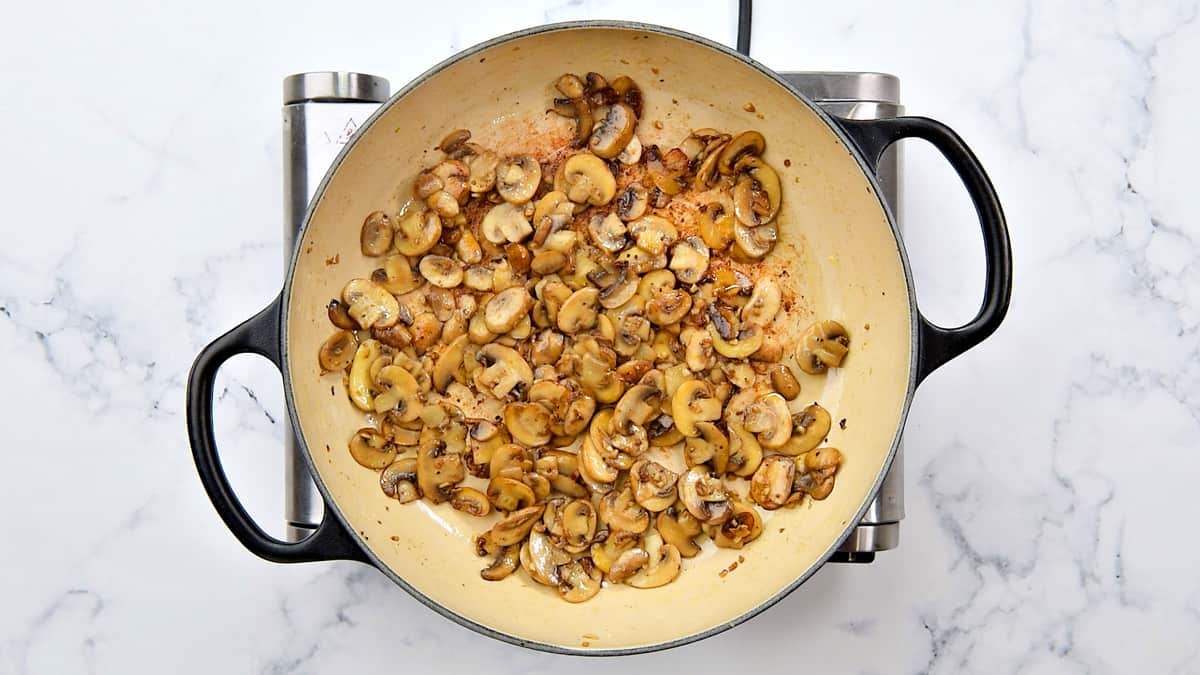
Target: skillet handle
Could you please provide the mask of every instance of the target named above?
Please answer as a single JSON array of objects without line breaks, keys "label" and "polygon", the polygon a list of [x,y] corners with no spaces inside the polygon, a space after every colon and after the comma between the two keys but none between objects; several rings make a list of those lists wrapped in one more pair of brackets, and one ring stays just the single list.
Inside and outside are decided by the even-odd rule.
[{"label": "skillet handle", "polygon": [[251,353],[266,357],[278,368],[282,368],[280,344],[281,295],[262,311],[208,345],[197,357],[190,372],[187,389],[187,422],[189,438],[196,467],[205,490],[221,518],[236,537],[249,551],[262,558],[279,563],[289,563],[334,560],[350,560],[369,562],[362,550],[327,506],[324,519],[312,534],[300,542],[290,543],[275,539],[260,528],[249,515],[234,493],[220,462],[216,448],[212,417],[214,380],[220,366],[233,355]]},{"label": "skillet handle", "polygon": [[917,383],[921,382],[937,368],[981,342],[997,329],[1006,315],[1012,293],[1012,270],[1011,247],[1005,219],[997,194],[982,166],[972,151],[954,131],[940,122],[925,117],[900,117],[891,119],[863,120],[835,119],[854,141],[872,170],[876,170],[882,153],[895,142],[904,138],[919,138],[930,142],[952,166],[965,186],[976,210],[983,236],[986,266],[984,299],[977,315],[965,325],[954,328],[943,328],[932,323],[923,316],[919,315],[919,357],[917,369]]}]

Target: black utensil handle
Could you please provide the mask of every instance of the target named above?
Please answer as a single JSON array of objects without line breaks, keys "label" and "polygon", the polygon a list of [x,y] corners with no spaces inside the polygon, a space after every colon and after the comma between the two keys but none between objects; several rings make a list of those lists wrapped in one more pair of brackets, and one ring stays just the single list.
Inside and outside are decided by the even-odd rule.
[{"label": "black utensil handle", "polygon": [[254,522],[234,493],[220,462],[216,447],[212,414],[215,377],[220,366],[231,357],[238,354],[251,353],[266,357],[278,368],[282,368],[280,329],[282,295],[265,309],[208,345],[197,357],[190,372],[187,390],[187,426],[194,459],[201,481],[219,515],[238,540],[251,552],[269,561],[284,563],[336,560],[351,560],[369,562],[361,548],[327,507],[324,519],[312,534],[301,542],[289,543],[276,539],[265,532]]},{"label": "black utensil handle", "polygon": [[932,323],[921,314],[919,321],[919,354],[917,381],[921,381],[940,366],[963,353],[992,334],[1004,320],[1011,299],[1012,283],[1011,245],[1002,208],[994,188],[982,166],[972,151],[954,131],[939,121],[921,117],[899,117],[874,120],[852,120],[837,118],[838,123],[852,138],[873,171],[877,168],[881,155],[891,145],[902,138],[920,138],[932,144],[951,165],[966,188],[976,210],[983,236],[986,263],[985,292],[981,307],[976,316],[965,325],[955,328],[943,328]]}]

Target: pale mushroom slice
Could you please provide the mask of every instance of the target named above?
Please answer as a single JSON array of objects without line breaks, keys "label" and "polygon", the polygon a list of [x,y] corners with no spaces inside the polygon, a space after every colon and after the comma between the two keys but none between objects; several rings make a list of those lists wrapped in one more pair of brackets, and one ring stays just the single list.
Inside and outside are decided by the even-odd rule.
[{"label": "pale mushroom slice", "polygon": [[710,249],[702,238],[695,236],[690,236],[672,246],[671,256],[668,266],[682,284],[697,284],[703,279],[708,270],[710,259]]},{"label": "pale mushroom slice", "polygon": [[796,356],[798,366],[808,374],[821,374],[831,367],[840,367],[849,349],[850,339],[844,326],[836,321],[827,320],[814,323],[805,332]]},{"label": "pale mushroom slice", "polygon": [[525,155],[516,157],[507,158],[498,164],[495,171],[496,190],[508,203],[520,205],[528,202],[535,194],[542,178],[542,173],[540,165],[537,160],[530,156]]},{"label": "pale mushroom slice", "polygon": [[393,462],[397,454],[397,450],[382,433],[372,427],[366,427],[358,430],[352,437],[349,443],[349,451],[354,460],[363,467],[376,470],[384,469]]},{"label": "pale mushroom slice", "polygon": [[420,494],[417,484],[417,468],[416,459],[412,457],[405,457],[396,460],[383,469],[380,475],[380,486],[385,495],[402,503],[409,503],[420,499]]},{"label": "pale mushroom slice", "polygon": [[616,191],[616,180],[603,160],[591,153],[581,153],[568,158],[563,165],[563,190],[573,202],[590,204],[594,206],[602,206],[612,201]]},{"label": "pale mushroom slice", "polygon": [[599,570],[592,566],[588,558],[582,558],[570,562],[560,568],[560,575],[562,580],[558,588],[561,597],[568,602],[579,603],[590,599],[599,593],[602,587],[602,576]]},{"label": "pale mushroom slice", "polygon": [[783,396],[777,393],[771,393],[763,396],[748,406],[744,414],[744,426],[747,431],[757,434],[758,440],[764,448],[778,449],[785,445],[792,436],[792,424],[791,413]]},{"label": "pale mushroom slice", "polygon": [[624,165],[635,165],[640,161],[643,151],[643,146],[639,138],[635,135],[633,135],[623,150],[617,156],[617,161]]},{"label": "pale mushroom slice", "polygon": [[597,321],[600,289],[592,287],[586,287],[573,292],[562,305],[557,314],[557,328],[564,333],[574,334],[591,329]]},{"label": "pale mushroom slice", "polygon": [[457,287],[462,283],[464,275],[462,264],[458,261],[448,257],[436,255],[425,255],[418,265],[421,275],[431,284],[442,289],[452,289]]},{"label": "pale mushroom slice", "polygon": [[318,360],[323,372],[343,371],[351,365],[358,347],[358,342],[353,333],[346,330],[339,330],[329,337],[321,346]]},{"label": "pale mushroom slice", "polygon": [[347,283],[342,292],[342,299],[348,307],[347,312],[362,328],[367,329],[374,327],[384,328],[395,324],[400,319],[400,307],[395,297],[384,288],[370,279],[356,278]]},{"label": "pale mushroom slice", "polygon": [[470,338],[464,334],[452,340],[438,356],[432,374],[432,385],[440,392],[445,392],[450,382],[454,381],[457,374],[463,366],[467,346]]},{"label": "pale mushroom slice", "polygon": [[680,574],[682,567],[681,553],[674,545],[667,543],[661,543],[661,536],[647,537],[647,553],[650,559],[646,566],[626,581],[628,585],[641,589],[657,588],[674,581]]},{"label": "pale mushroom slice", "polygon": [[419,398],[420,386],[416,378],[408,371],[398,365],[389,365],[382,368],[375,377],[375,381],[381,390],[374,398],[374,412],[382,414],[394,410],[399,412],[399,421],[404,422],[413,421],[419,416],[422,406]]},{"label": "pale mushroom slice", "polygon": [[645,215],[640,218],[629,223],[628,230],[635,239],[637,246],[643,250],[655,256],[665,253],[670,245],[678,239],[678,231],[670,221],[660,216],[654,215]]},{"label": "pale mushroom slice", "polygon": [[522,241],[533,233],[533,229],[526,217],[523,207],[507,202],[492,207],[480,222],[480,231],[488,242],[499,245],[518,242]]},{"label": "pale mushroom slice", "polygon": [[756,283],[750,298],[740,312],[740,319],[743,324],[766,326],[775,318],[782,306],[782,292],[779,284],[769,277],[762,277]]},{"label": "pale mushroom slice", "polygon": [[832,426],[832,418],[828,411],[819,405],[814,403],[791,417],[792,433],[789,439],[778,451],[782,454],[793,456],[802,455],[817,447],[828,435]]},{"label": "pale mushroom slice", "polygon": [[660,512],[672,505],[676,500],[677,495],[676,486],[679,475],[654,461],[643,459],[635,463],[630,469],[630,481],[636,502],[650,512]]},{"label": "pale mushroom slice", "polygon": [[766,509],[771,510],[777,509],[785,505],[792,492],[795,475],[795,462],[789,457],[781,455],[773,455],[766,458],[753,475],[751,481],[749,495],[754,502]]},{"label": "pale mushroom slice", "polygon": [[469,177],[468,186],[472,194],[484,194],[491,190],[496,184],[497,169],[499,165],[499,156],[490,150],[475,146],[479,148],[464,160],[469,170]]},{"label": "pale mushroom slice", "polygon": [[691,515],[703,523],[714,524],[722,522],[729,517],[731,510],[729,495],[720,479],[715,476],[703,464],[692,467],[680,477],[678,485],[679,500]]},{"label": "pale mushroom slice", "polygon": [[692,308],[692,295],[686,291],[681,289],[676,289],[663,292],[646,303],[645,312],[646,317],[657,326],[672,326],[680,323]]},{"label": "pale mushroom slice", "polygon": [[609,464],[604,456],[600,452],[589,434],[584,439],[579,451],[579,456],[578,468],[582,476],[592,481],[602,483],[612,483],[617,480],[619,473],[617,468]]},{"label": "pale mushroom slice", "polygon": [[493,451],[489,464],[488,478],[494,478],[498,476],[518,477],[523,475],[528,464],[531,464],[529,450],[515,443],[505,443]]},{"label": "pale mushroom slice", "polygon": [[633,427],[645,427],[652,417],[657,416],[663,397],[662,389],[649,384],[639,384],[628,389],[619,400],[614,408],[609,425],[610,430],[616,434],[628,434],[633,433]]},{"label": "pale mushroom slice", "polygon": [[739,223],[734,225],[733,231],[734,237],[734,258],[737,259],[737,253],[741,253],[747,258],[753,261],[763,258],[772,250],[778,238],[778,229],[774,223],[767,224],[751,227]]},{"label": "pale mushroom slice", "polygon": [[529,310],[533,303],[533,299],[523,286],[515,286],[499,292],[490,299],[484,307],[484,322],[490,332],[497,334],[505,333],[515,328],[522,318],[527,317]]},{"label": "pale mushroom slice", "polygon": [[591,217],[588,224],[588,232],[593,242],[602,249],[610,253],[619,253],[627,244],[626,234],[627,230],[625,225],[615,212],[605,215],[597,214]]},{"label": "pale mushroom slice", "polygon": [[361,250],[364,256],[375,257],[385,255],[392,246],[394,234],[394,227],[390,216],[382,211],[374,211],[369,214],[364,221],[360,235],[360,242]]}]

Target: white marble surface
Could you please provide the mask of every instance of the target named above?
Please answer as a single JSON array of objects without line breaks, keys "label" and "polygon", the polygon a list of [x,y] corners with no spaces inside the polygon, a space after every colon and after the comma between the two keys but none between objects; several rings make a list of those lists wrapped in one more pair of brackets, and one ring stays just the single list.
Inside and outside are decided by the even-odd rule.
[{"label": "white marble surface", "polygon": [[[203,3],[22,3],[0,23],[0,78],[5,84],[0,314],[4,423],[0,429],[0,673],[173,673],[458,672],[473,667],[504,673],[607,672],[637,670],[896,673],[1200,673],[1200,549],[1194,488],[1200,469],[1200,205],[1195,190],[1200,32],[1196,2],[1080,2],[758,3],[754,55],[778,69],[882,69],[900,74],[909,111],[945,120],[967,138],[990,171],[1007,210],[1015,252],[1016,284],[1010,317],[995,337],[938,373],[918,393],[908,429],[908,511],[901,548],[864,567],[831,566],[763,616],[701,644],[635,659],[580,660],[535,653],[482,638],[431,613],[368,567],[349,564],[275,566],[248,555],[221,524],[199,486],[184,437],[183,381],[200,347],[265,304],[281,285],[279,78],[306,69],[355,69],[384,74],[398,85],[459,48],[514,28],[567,18],[631,18],[666,23],[732,43],[734,2],[683,2],[445,3],[246,3],[217,0]],[[982,255],[966,198],[932,150],[909,146],[906,220],[921,305],[947,324],[970,316],[980,294]],[[252,512],[278,533],[281,509],[281,386],[266,362],[245,357],[223,371],[217,415],[226,463]]]}]

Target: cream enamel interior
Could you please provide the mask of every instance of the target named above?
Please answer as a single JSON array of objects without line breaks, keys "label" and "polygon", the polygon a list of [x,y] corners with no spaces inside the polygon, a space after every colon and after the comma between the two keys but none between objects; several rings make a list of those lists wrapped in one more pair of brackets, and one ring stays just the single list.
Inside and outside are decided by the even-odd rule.
[{"label": "cream enamel interior", "polygon": [[[327,184],[302,238],[289,297],[286,328],[290,382],[301,433],[323,483],[343,516],[381,562],[420,593],[466,619],[515,638],[568,649],[607,650],[637,648],[682,639],[728,623],[777,595],[820,562],[865,504],[882,471],[902,417],[910,380],[912,318],[902,259],[885,213],[858,164],[825,122],[786,89],[738,59],[685,37],[631,28],[587,26],[537,33],[491,46],[447,66],[389,104],[382,116],[365,129]],[[768,138],[767,158],[785,182],[780,241],[767,262],[771,272],[801,297],[784,323],[798,333],[814,319],[833,318],[845,324],[853,341],[845,368],[820,378],[801,376],[803,391],[793,407],[818,399],[847,428],[834,427],[828,443],[842,450],[846,459],[830,499],[765,514],[765,534],[742,551],[716,549],[710,541],[675,582],[657,589],[608,588],[586,603],[573,606],[519,572],[501,582],[484,582],[478,572],[487,562],[473,554],[471,539],[496,518],[477,519],[424,501],[402,506],[381,494],[376,473],[356,465],[345,446],[364,419],[347,400],[339,375],[321,376],[315,355],[332,330],[323,307],[353,276],[365,276],[380,262],[362,257],[357,240],[364,215],[375,209],[395,207],[417,171],[441,155],[433,148],[447,131],[465,126],[484,144],[505,147],[504,134],[535,132],[547,139],[569,134],[569,122],[545,113],[559,73],[591,71],[632,76],[645,92],[646,112],[638,128],[642,141],[672,147],[693,128],[758,129]],[[745,557],[735,571],[718,575],[740,556]]]}]

